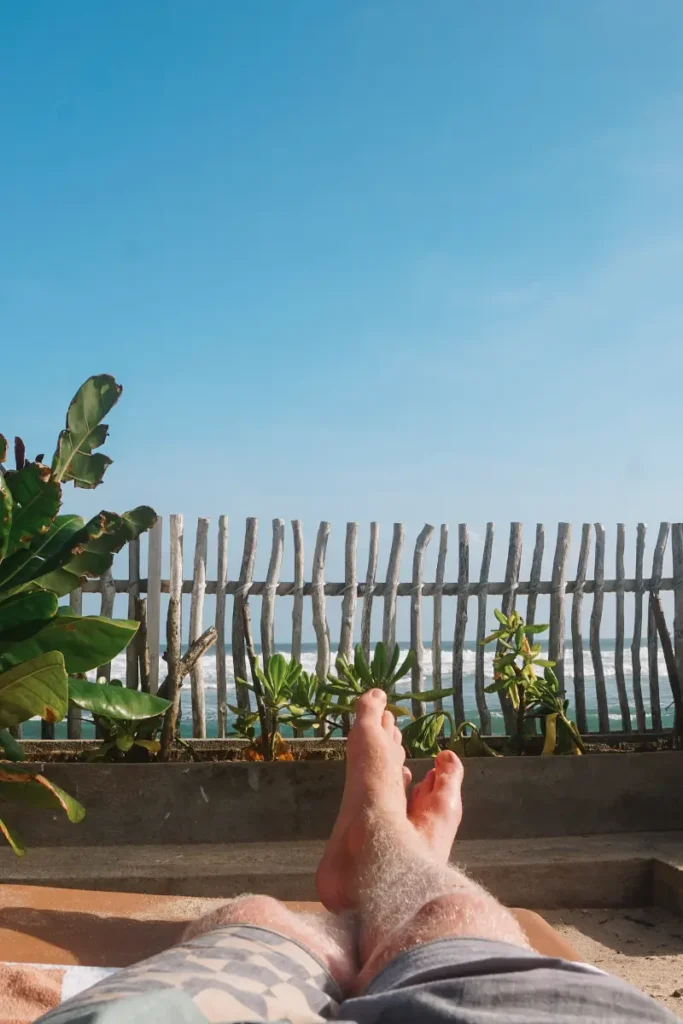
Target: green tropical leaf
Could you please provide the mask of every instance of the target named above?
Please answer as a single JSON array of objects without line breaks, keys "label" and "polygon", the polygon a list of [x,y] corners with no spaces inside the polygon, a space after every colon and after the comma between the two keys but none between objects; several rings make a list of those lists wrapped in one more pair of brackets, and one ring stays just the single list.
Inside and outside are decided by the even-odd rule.
[{"label": "green tropical leaf", "polygon": [[400,648],[398,644],[395,644],[389,664],[387,672],[388,678],[392,680],[396,670],[400,656]]},{"label": "green tropical leaf", "polygon": [[495,693],[509,688],[514,681],[514,677],[508,677],[497,681],[484,688],[486,693]]},{"label": "green tropical leaf", "polygon": [[162,744],[157,740],[149,740],[136,737],[133,744],[145,749],[149,752],[154,754],[159,753]]},{"label": "green tropical leaf", "polygon": [[0,605],[0,645],[8,641],[15,641],[25,639],[36,633],[51,619],[56,615],[58,607],[58,600],[56,594],[43,590],[37,590],[29,592],[15,594]]},{"label": "green tropical leaf", "polygon": [[414,650],[410,649],[408,652],[404,661],[397,671],[394,673],[391,681],[393,685],[406,675],[412,668],[415,662],[416,656]]},{"label": "green tropical leaf", "polygon": [[494,615],[498,621],[501,625],[507,628],[509,627],[509,622],[508,617],[503,614],[499,609],[494,609]]},{"label": "green tropical leaf", "polygon": [[557,664],[553,661],[538,659],[534,660],[534,665],[540,667],[547,669],[551,669]]},{"label": "green tropical leaf", "polygon": [[362,646],[360,644],[355,647],[354,666],[357,675],[367,688],[371,689],[374,685],[374,680],[366,659]]},{"label": "green tropical leaf", "polygon": [[18,856],[24,856],[26,849],[23,841],[17,831],[0,817],[0,831],[5,837],[12,850]]},{"label": "green tropical leaf", "polygon": [[71,614],[59,614],[32,637],[17,643],[0,644],[0,660],[7,665],[15,665],[48,651],[60,651],[63,655],[67,671],[71,674],[84,673],[110,661],[130,643],[139,628],[139,623],[131,620],[114,620],[99,616],[75,616]]},{"label": "green tropical leaf", "polygon": [[102,445],[107,435],[108,427],[101,422],[118,400],[122,389],[110,375],[103,374],[91,377],[80,387],[69,406],[66,419],[66,427],[60,434],[52,463],[52,474],[55,481],[72,480],[77,487],[92,488],[99,484],[111,460],[100,453],[93,455],[92,451]]},{"label": "green tropical leaf", "polygon": [[435,757],[439,750],[438,738],[443,728],[446,718],[445,714],[438,712],[431,712],[406,725],[402,731],[402,741],[410,757]]},{"label": "green tropical leaf", "polygon": [[26,760],[26,755],[22,747],[12,734],[6,729],[0,729],[0,746],[9,760],[17,762]]},{"label": "green tropical leaf", "polygon": [[7,728],[18,724],[36,715],[48,722],[62,721],[68,706],[68,682],[63,655],[57,651],[51,651],[0,674],[0,728]]},{"label": "green tropical leaf", "polygon": [[0,434],[0,464],[5,463],[7,457],[8,445],[7,439],[4,435]]},{"label": "green tropical leaf", "polygon": [[55,481],[50,479],[48,470],[37,463],[28,463],[21,470],[8,472],[4,478],[12,495],[13,503],[13,515],[8,550],[12,552],[21,546],[26,547],[38,536],[45,534],[59,510],[61,502],[61,486]]},{"label": "green tropical leaf", "polygon": [[278,653],[270,657],[268,662],[266,674],[270,677],[274,692],[278,693],[283,684],[287,678],[288,670],[287,662],[282,654]]},{"label": "green tropical leaf", "polygon": [[532,624],[524,626],[524,633],[530,635],[544,632],[549,629],[549,624]]},{"label": "green tropical leaf", "polygon": [[4,559],[9,548],[9,544],[12,527],[13,501],[12,496],[6,481],[5,475],[0,470],[0,562]]},{"label": "green tropical leaf", "polygon": [[448,688],[444,689],[434,689],[430,690],[413,692],[397,695],[401,700],[407,699],[421,701],[428,703],[453,695],[455,692],[455,688]]},{"label": "green tropical leaf", "polygon": [[26,754],[22,745],[12,735],[8,729],[0,729],[0,748],[4,757],[9,761],[26,761]]},{"label": "green tropical leaf", "polygon": [[58,786],[45,777],[23,766],[0,763],[0,795],[6,799],[27,803],[38,808],[53,807],[61,807],[65,812],[69,821],[77,824],[85,818],[85,810],[82,805]]},{"label": "green tropical leaf", "polygon": [[164,714],[170,706],[169,701],[151,694],[101,683],[93,683],[81,679],[69,678],[69,698],[76,705],[94,715],[111,719],[129,721],[152,718]]},{"label": "green tropical leaf", "polygon": [[127,733],[116,735],[115,743],[116,747],[122,752],[128,752],[133,746],[135,741],[134,736]]},{"label": "green tropical leaf", "polygon": [[376,646],[373,660],[371,666],[371,670],[374,682],[381,687],[387,678],[387,673],[388,663],[386,646],[380,641]]}]

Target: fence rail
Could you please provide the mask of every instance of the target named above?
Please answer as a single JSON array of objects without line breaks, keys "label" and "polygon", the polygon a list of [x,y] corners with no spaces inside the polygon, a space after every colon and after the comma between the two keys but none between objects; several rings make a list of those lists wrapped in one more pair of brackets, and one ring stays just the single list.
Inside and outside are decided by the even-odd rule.
[{"label": "fence rail", "polygon": [[[325,580],[330,524],[322,521],[317,531],[310,582],[304,579],[304,540],[301,522],[291,523],[294,581],[281,580],[287,533],[283,519],[273,519],[266,580],[253,580],[258,540],[258,520],[247,519],[238,579],[228,580],[228,518],[222,515],[218,520],[216,579],[207,579],[209,519],[198,519],[190,579],[183,579],[183,516],[170,516],[169,543],[170,579],[162,578],[163,524],[161,518],[149,535],[146,575],[142,575],[139,540],[128,546],[128,579],[104,578],[83,583],[83,593],[101,593],[101,614],[112,616],[116,594],[128,594],[129,617],[140,617],[140,595],[146,595],[146,630],[150,692],[158,690],[161,646],[161,595],[170,594],[165,646],[170,675],[178,674],[182,594],[191,594],[189,638],[195,641],[203,629],[204,596],[216,596],[217,735],[224,736],[227,728],[226,615],[232,597],[232,654],[235,678],[248,678],[244,611],[250,596],[261,597],[260,637],[264,657],[275,651],[276,597],[293,597],[291,621],[292,655],[301,657],[305,598],[310,598],[318,676],[324,677],[336,651],[350,656],[357,631],[364,649],[369,650],[374,612],[385,644],[395,642],[398,599],[410,598],[410,642],[417,655],[411,690],[423,690],[426,676],[423,619],[425,598],[433,600],[432,667],[433,687],[454,687],[453,708],[458,722],[465,718],[465,640],[470,598],[476,598],[476,648],[473,675],[473,695],[482,731],[490,732],[492,709],[487,698],[484,649],[478,643],[486,634],[490,598],[499,597],[503,612],[511,612],[519,598],[527,599],[520,610],[529,622],[537,621],[538,597],[549,596],[548,656],[557,663],[557,676],[567,688],[581,733],[590,733],[582,615],[585,598],[593,596],[587,638],[595,689],[598,733],[610,733],[615,707],[610,711],[604,659],[603,620],[606,595],[615,595],[615,645],[614,674],[621,734],[649,731],[642,678],[646,674],[652,733],[662,732],[658,628],[650,606],[643,608],[644,595],[673,592],[673,657],[679,678],[683,680],[683,523],[659,525],[649,575],[645,576],[646,524],[638,524],[633,548],[635,576],[626,578],[627,533],[624,524],[617,524],[614,557],[615,578],[605,578],[606,540],[603,524],[582,524],[574,579],[567,578],[573,541],[571,524],[557,524],[550,579],[541,579],[546,540],[545,526],[537,525],[528,580],[520,579],[523,545],[522,523],[510,524],[504,580],[489,580],[495,534],[493,522],[487,524],[480,565],[472,570],[470,533],[465,523],[458,526],[456,582],[446,581],[450,530],[443,524],[438,535],[438,555],[434,582],[424,580],[425,556],[435,530],[427,523],[413,545],[411,582],[399,581],[406,537],[403,524],[394,524],[385,580],[377,581],[380,524],[371,523],[366,573],[358,568],[358,523],[347,523],[344,546],[344,582]],[[191,671],[193,736],[206,736],[205,686],[201,659]],[[331,644],[326,598],[342,598],[339,644]],[[625,663],[625,595],[634,594],[630,666]],[[127,653],[126,684],[138,687],[141,654],[135,647]],[[451,640],[444,640],[444,599],[457,598]],[[452,679],[446,679],[441,656],[446,650],[452,653]],[[569,595],[571,656],[566,649],[566,614]],[[237,704],[248,706],[249,691],[237,685]],[[662,575],[670,537],[672,576]],[[510,710],[503,699],[500,705],[508,727]],[[641,643],[647,649],[647,666],[641,665]],[[424,704],[416,700],[412,711],[419,714]],[[592,578],[588,578],[592,553]]]}]

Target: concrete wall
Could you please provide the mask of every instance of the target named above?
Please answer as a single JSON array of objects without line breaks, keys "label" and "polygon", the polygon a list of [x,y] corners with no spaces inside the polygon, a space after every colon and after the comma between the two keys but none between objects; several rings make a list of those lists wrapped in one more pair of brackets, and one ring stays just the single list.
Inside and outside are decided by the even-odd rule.
[{"label": "concrete wall", "polygon": [[[40,766],[51,779],[78,799],[88,808],[85,822],[72,827],[63,814],[3,804],[3,817],[19,826],[28,845],[70,846],[81,845],[228,843],[327,838],[336,814],[343,786],[343,762],[313,761],[275,764],[217,763],[138,765],[49,764]],[[683,752],[661,752],[640,754],[609,754],[580,757],[473,759],[466,762],[464,791],[465,813],[460,839],[506,839],[648,831],[683,830]],[[430,768],[430,761],[409,763],[417,780]]]}]

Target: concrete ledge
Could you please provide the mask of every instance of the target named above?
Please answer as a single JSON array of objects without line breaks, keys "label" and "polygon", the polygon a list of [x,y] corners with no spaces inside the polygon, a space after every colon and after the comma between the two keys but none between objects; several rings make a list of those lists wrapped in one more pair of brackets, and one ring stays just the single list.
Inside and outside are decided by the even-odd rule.
[{"label": "concrete ledge", "polygon": [[[314,875],[324,844],[316,841],[275,843],[170,845],[154,847],[144,845],[90,848],[70,847],[33,849],[20,861],[9,850],[0,850],[0,872],[6,884],[28,884],[111,891],[226,898],[251,890],[287,900],[315,900]],[[673,891],[679,892],[677,909],[683,908],[683,833],[644,833],[628,835],[516,840],[497,845],[488,841],[457,841],[453,859],[506,905],[550,908],[638,906],[658,901],[671,908]]]},{"label": "concrete ledge", "polygon": [[[287,763],[211,763],[150,765],[48,764],[41,766],[49,778],[80,800],[88,810],[86,820],[73,827],[62,816],[8,804],[2,815],[19,829],[29,847],[128,845],[133,835],[140,844],[164,845],[257,843],[271,841],[323,840],[329,835],[340,803],[345,769],[344,762],[310,761]],[[683,830],[683,751],[653,753],[614,753],[581,757],[472,758],[465,765],[464,800],[467,811],[460,835],[462,840],[504,840],[555,836]],[[419,780],[432,765],[431,760],[409,762],[414,777]]]}]

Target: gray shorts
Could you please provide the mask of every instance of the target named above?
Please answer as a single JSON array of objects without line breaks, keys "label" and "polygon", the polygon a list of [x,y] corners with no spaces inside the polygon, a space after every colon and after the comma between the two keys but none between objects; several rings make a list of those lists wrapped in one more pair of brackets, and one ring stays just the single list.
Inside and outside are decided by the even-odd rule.
[{"label": "gray shorts", "polygon": [[322,963],[309,949],[270,930],[248,925],[232,925],[218,929],[113,974],[41,1018],[45,1024],[219,1024],[261,1024],[265,1021],[292,1024],[313,1024],[332,1019],[341,1024],[580,1024],[675,1022],[677,1018],[631,986],[588,965],[550,958],[502,942],[467,938],[445,939],[423,944],[397,957],[374,979],[364,995],[343,1001],[337,986]]}]

